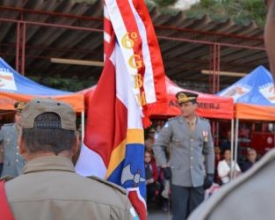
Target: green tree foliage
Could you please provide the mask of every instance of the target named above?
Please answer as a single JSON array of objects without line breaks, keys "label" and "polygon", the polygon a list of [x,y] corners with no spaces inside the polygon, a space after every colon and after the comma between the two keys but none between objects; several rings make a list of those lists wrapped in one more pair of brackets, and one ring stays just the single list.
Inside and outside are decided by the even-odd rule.
[{"label": "green tree foliage", "polygon": [[214,20],[218,20],[231,18],[237,23],[243,24],[245,25],[251,23],[253,20],[259,27],[263,27],[265,21],[266,9],[264,4],[262,0],[201,0],[201,2],[193,6],[190,10],[186,12],[188,16],[208,15]]},{"label": "green tree foliage", "polygon": [[178,1],[176,0],[154,0],[154,1],[158,6],[163,7],[170,6],[176,3]]},{"label": "green tree foliage", "polygon": [[[263,27],[265,22],[266,9],[263,0],[200,0],[200,2],[192,6],[189,10],[185,11],[186,14],[191,17],[199,17],[204,15],[208,15],[214,20],[225,20],[231,18],[237,23],[241,24],[246,25],[254,21],[259,27]],[[161,8],[171,6],[178,0],[152,0]]]}]

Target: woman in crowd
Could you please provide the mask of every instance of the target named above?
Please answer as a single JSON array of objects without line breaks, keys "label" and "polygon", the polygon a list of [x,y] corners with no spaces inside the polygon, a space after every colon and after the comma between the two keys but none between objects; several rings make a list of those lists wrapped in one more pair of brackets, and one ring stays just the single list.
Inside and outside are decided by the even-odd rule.
[{"label": "woman in crowd", "polygon": [[239,165],[233,160],[231,160],[231,150],[229,149],[225,149],[223,154],[223,158],[225,158],[219,162],[217,167],[218,175],[223,185],[227,183],[232,179],[236,178],[241,172]]},{"label": "woman in crowd", "polygon": [[147,203],[154,199],[156,192],[160,187],[159,186],[158,180],[159,176],[159,171],[157,166],[156,165],[155,160],[153,160],[151,151],[147,149],[145,151],[145,158],[144,160],[146,181],[147,197]]}]

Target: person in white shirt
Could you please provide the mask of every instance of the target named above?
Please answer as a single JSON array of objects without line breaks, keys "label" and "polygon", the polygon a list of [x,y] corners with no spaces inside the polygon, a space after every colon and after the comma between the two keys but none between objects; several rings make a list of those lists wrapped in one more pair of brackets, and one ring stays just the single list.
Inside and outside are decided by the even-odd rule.
[{"label": "person in white shirt", "polygon": [[238,164],[233,160],[231,160],[231,151],[230,149],[226,149],[223,154],[224,158],[223,160],[219,161],[217,168],[219,178],[221,179],[222,184],[226,184],[227,183],[232,179],[233,179],[238,176],[241,172],[241,170]]}]

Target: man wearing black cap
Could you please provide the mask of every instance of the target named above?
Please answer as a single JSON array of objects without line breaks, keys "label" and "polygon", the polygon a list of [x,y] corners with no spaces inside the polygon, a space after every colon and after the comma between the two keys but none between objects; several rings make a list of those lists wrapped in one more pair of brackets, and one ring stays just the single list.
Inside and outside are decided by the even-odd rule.
[{"label": "man wearing black cap", "polygon": [[[78,147],[79,141],[78,133],[76,131],[76,115],[73,108],[66,103],[50,99],[37,98],[30,101],[22,112],[22,133],[20,139],[20,149],[27,161],[21,175],[11,180],[5,182],[6,203],[3,200],[3,182],[0,182],[0,203],[6,207],[4,211],[17,220],[84,220],[88,219],[99,220],[133,220],[139,218],[132,207],[125,190],[115,185],[96,178],[85,178],[75,173],[73,164],[71,160]],[[0,208],[0,219],[13,219],[2,213]],[[11,208],[9,210],[5,204]]]},{"label": "man wearing black cap", "polygon": [[21,101],[14,103],[15,112],[14,121],[14,123],[8,124],[3,125],[0,132],[0,139],[1,147],[3,151],[3,169],[1,175],[1,177],[6,176],[14,177],[18,176],[21,172],[25,162],[22,156],[19,151],[18,142],[18,135],[21,128],[22,113],[21,113],[25,106],[25,102]]},{"label": "man wearing black cap", "polygon": [[[204,199],[204,190],[210,187],[213,181],[214,167],[214,149],[209,121],[201,118],[196,115],[197,101],[197,94],[186,92],[180,92],[175,95],[181,110],[181,116],[176,117],[169,120],[162,129],[155,142],[153,148],[157,164],[163,167],[166,178],[171,178],[171,188],[172,210],[173,220],[185,220],[188,216]],[[171,142],[170,150],[171,154],[169,163],[165,155],[165,151]]]}]

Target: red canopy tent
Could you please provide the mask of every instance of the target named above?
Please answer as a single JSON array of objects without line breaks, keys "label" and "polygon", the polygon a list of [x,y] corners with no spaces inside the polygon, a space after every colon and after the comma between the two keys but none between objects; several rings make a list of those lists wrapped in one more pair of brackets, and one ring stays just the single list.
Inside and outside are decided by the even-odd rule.
[{"label": "red canopy tent", "polygon": [[[180,91],[186,91],[198,94],[198,103],[197,114],[202,117],[208,118],[229,119],[233,119],[234,113],[234,106],[233,99],[229,97],[220,97],[216,95],[207,94],[189,90],[185,89],[182,88],[177,85],[168,78],[166,76],[166,88],[168,99],[168,106],[167,111],[165,115],[167,117],[180,115],[180,109],[176,99],[175,94]],[[162,115],[157,115],[160,116]]]},{"label": "red canopy tent", "polygon": [[[207,94],[189,90],[184,89],[180,87],[173,82],[168,78],[166,76],[166,88],[168,100],[168,106],[167,110],[165,114],[161,113],[153,116],[158,117],[171,117],[175,116],[180,115],[180,109],[176,99],[175,94],[180,91],[187,91],[192,92],[198,94],[198,103],[197,114],[202,117],[208,118],[227,119],[233,119],[234,113],[234,105],[232,97],[220,97],[216,95]],[[85,104],[88,105],[87,99],[92,96],[93,93],[97,86],[92,87],[78,92],[84,94],[85,98]]]}]

